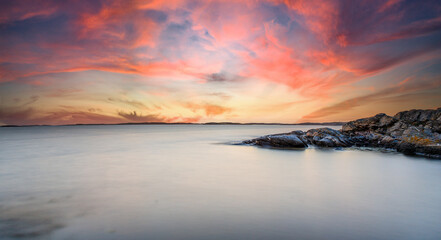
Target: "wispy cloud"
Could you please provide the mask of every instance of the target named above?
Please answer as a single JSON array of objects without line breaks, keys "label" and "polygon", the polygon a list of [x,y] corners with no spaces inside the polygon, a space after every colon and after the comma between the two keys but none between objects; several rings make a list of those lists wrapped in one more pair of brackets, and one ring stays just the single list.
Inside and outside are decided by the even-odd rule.
[{"label": "wispy cloud", "polygon": [[133,100],[129,100],[117,98],[115,98],[110,97],[106,100],[113,103],[120,103],[124,105],[128,105],[136,108],[139,109],[149,110],[150,108],[148,107],[143,103],[139,101]]},{"label": "wispy cloud", "polygon": [[441,87],[441,80],[439,79],[431,81],[421,82],[416,82],[414,78],[406,78],[398,84],[381,90],[371,94],[356,97],[348,99],[326,107],[321,108],[310,113],[302,117],[303,120],[316,120],[323,119],[332,115],[335,115],[343,112],[347,112],[364,105],[375,104],[383,102],[387,102],[391,101],[395,99],[400,99],[404,102],[413,100],[412,96],[422,97],[420,91],[429,91]]}]

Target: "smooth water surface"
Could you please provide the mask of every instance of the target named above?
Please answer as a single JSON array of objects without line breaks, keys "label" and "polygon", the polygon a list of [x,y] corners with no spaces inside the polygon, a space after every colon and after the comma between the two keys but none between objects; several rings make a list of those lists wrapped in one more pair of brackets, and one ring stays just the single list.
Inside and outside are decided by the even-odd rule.
[{"label": "smooth water surface", "polygon": [[121,125],[117,126],[75,126],[0,128],[0,239],[231,239],[441,239],[441,161],[414,158],[395,153],[349,150],[344,151],[311,149],[303,150],[278,150],[225,144],[225,142],[238,141],[266,134],[286,132],[298,129],[306,130],[315,126],[215,125]]}]

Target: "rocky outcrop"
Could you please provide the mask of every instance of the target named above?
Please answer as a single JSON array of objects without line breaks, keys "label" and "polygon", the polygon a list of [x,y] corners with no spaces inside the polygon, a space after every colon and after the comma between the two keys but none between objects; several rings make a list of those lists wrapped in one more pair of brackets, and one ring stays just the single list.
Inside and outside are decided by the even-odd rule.
[{"label": "rocky outcrop", "polygon": [[397,119],[393,117],[387,115],[383,113],[379,114],[378,114],[373,117],[360,119],[353,121],[347,123],[343,125],[342,130],[344,132],[353,132],[368,131],[372,131],[384,134],[390,126],[391,126],[397,122]]},{"label": "rocky outcrop", "polygon": [[320,128],[316,129],[311,129],[306,132],[305,136],[308,141],[309,144],[314,145],[321,147],[348,147],[352,145],[352,143],[350,139],[344,135],[339,131],[333,129],[327,128]]},{"label": "rocky outcrop", "polygon": [[434,110],[413,110],[401,112],[392,117],[383,113],[367,118],[351,121],[343,125],[341,130],[336,130],[328,128],[320,128],[308,130],[307,132],[297,131],[283,134],[269,135],[241,142],[244,144],[282,148],[306,148],[310,146],[333,148],[360,147],[389,148],[409,155],[416,154],[441,159],[441,108]]},{"label": "rocky outcrop", "polygon": [[303,134],[297,134],[300,132],[290,132],[292,133],[282,134],[271,135],[260,137],[255,139],[244,141],[243,143],[247,144],[251,144],[261,146],[269,146],[273,147],[290,148],[304,148],[308,146],[306,141],[304,139]]}]

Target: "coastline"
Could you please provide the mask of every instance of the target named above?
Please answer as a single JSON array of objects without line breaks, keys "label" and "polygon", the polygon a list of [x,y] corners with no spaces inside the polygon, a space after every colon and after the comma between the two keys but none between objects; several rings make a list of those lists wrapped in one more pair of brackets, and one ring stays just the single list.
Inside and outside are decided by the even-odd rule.
[{"label": "coastline", "polygon": [[372,117],[359,119],[345,123],[340,130],[336,130],[328,128],[321,128],[311,129],[305,132],[301,131],[295,131],[287,133],[268,135],[253,139],[243,141],[239,144],[248,145],[252,145],[264,147],[291,148],[304,149],[312,146],[322,148],[334,148],[338,149],[367,147],[377,149],[390,149],[408,155],[418,155],[435,159],[441,159],[441,108],[436,109],[422,110],[413,110],[400,112],[393,116],[389,116],[383,113],[378,114]]}]

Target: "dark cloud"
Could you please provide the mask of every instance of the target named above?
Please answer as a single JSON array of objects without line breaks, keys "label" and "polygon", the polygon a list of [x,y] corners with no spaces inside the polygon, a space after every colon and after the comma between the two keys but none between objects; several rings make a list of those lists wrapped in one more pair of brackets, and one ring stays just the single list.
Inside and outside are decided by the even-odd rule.
[{"label": "dark cloud", "polygon": [[150,9],[146,10],[145,11],[145,15],[148,19],[149,18],[158,23],[162,23],[167,21],[168,17],[168,15],[163,11],[156,10]]},{"label": "dark cloud", "polygon": [[162,36],[167,37],[178,37],[178,36],[183,34],[188,30],[191,28],[192,24],[190,21],[185,21],[182,23],[173,22],[169,24],[168,24],[166,28],[163,33],[164,35]]},{"label": "dark cloud", "polygon": [[266,21],[273,21],[278,24],[285,26],[288,26],[291,20],[290,14],[287,8],[282,4],[277,4],[277,5],[266,3],[268,2],[261,2],[258,7],[261,12],[261,13]]},{"label": "dark cloud", "polygon": [[139,114],[135,111],[127,113],[122,111],[121,111],[117,113],[119,114],[118,115],[131,122],[163,122],[167,121],[167,119],[158,115],[154,114],[147,115],[143,115]]},{"label": "dark cloud", "polygon": [[218,72],[220,73],[215,73],[209,74],[205,76],[205,80],[207,80],[207,82],[215,82],[219,83],[226,82],[236,81],[240,79],[242,79],[238,76],[233,74],[229,74],[225,72]]},{"label": "dark cloud", "polygon": [[228,80],[227,76],[225,74],[221,73],[212,73],[214,74],[210,74],[206,76],[206,80],[209,82],[224,82]]}]

